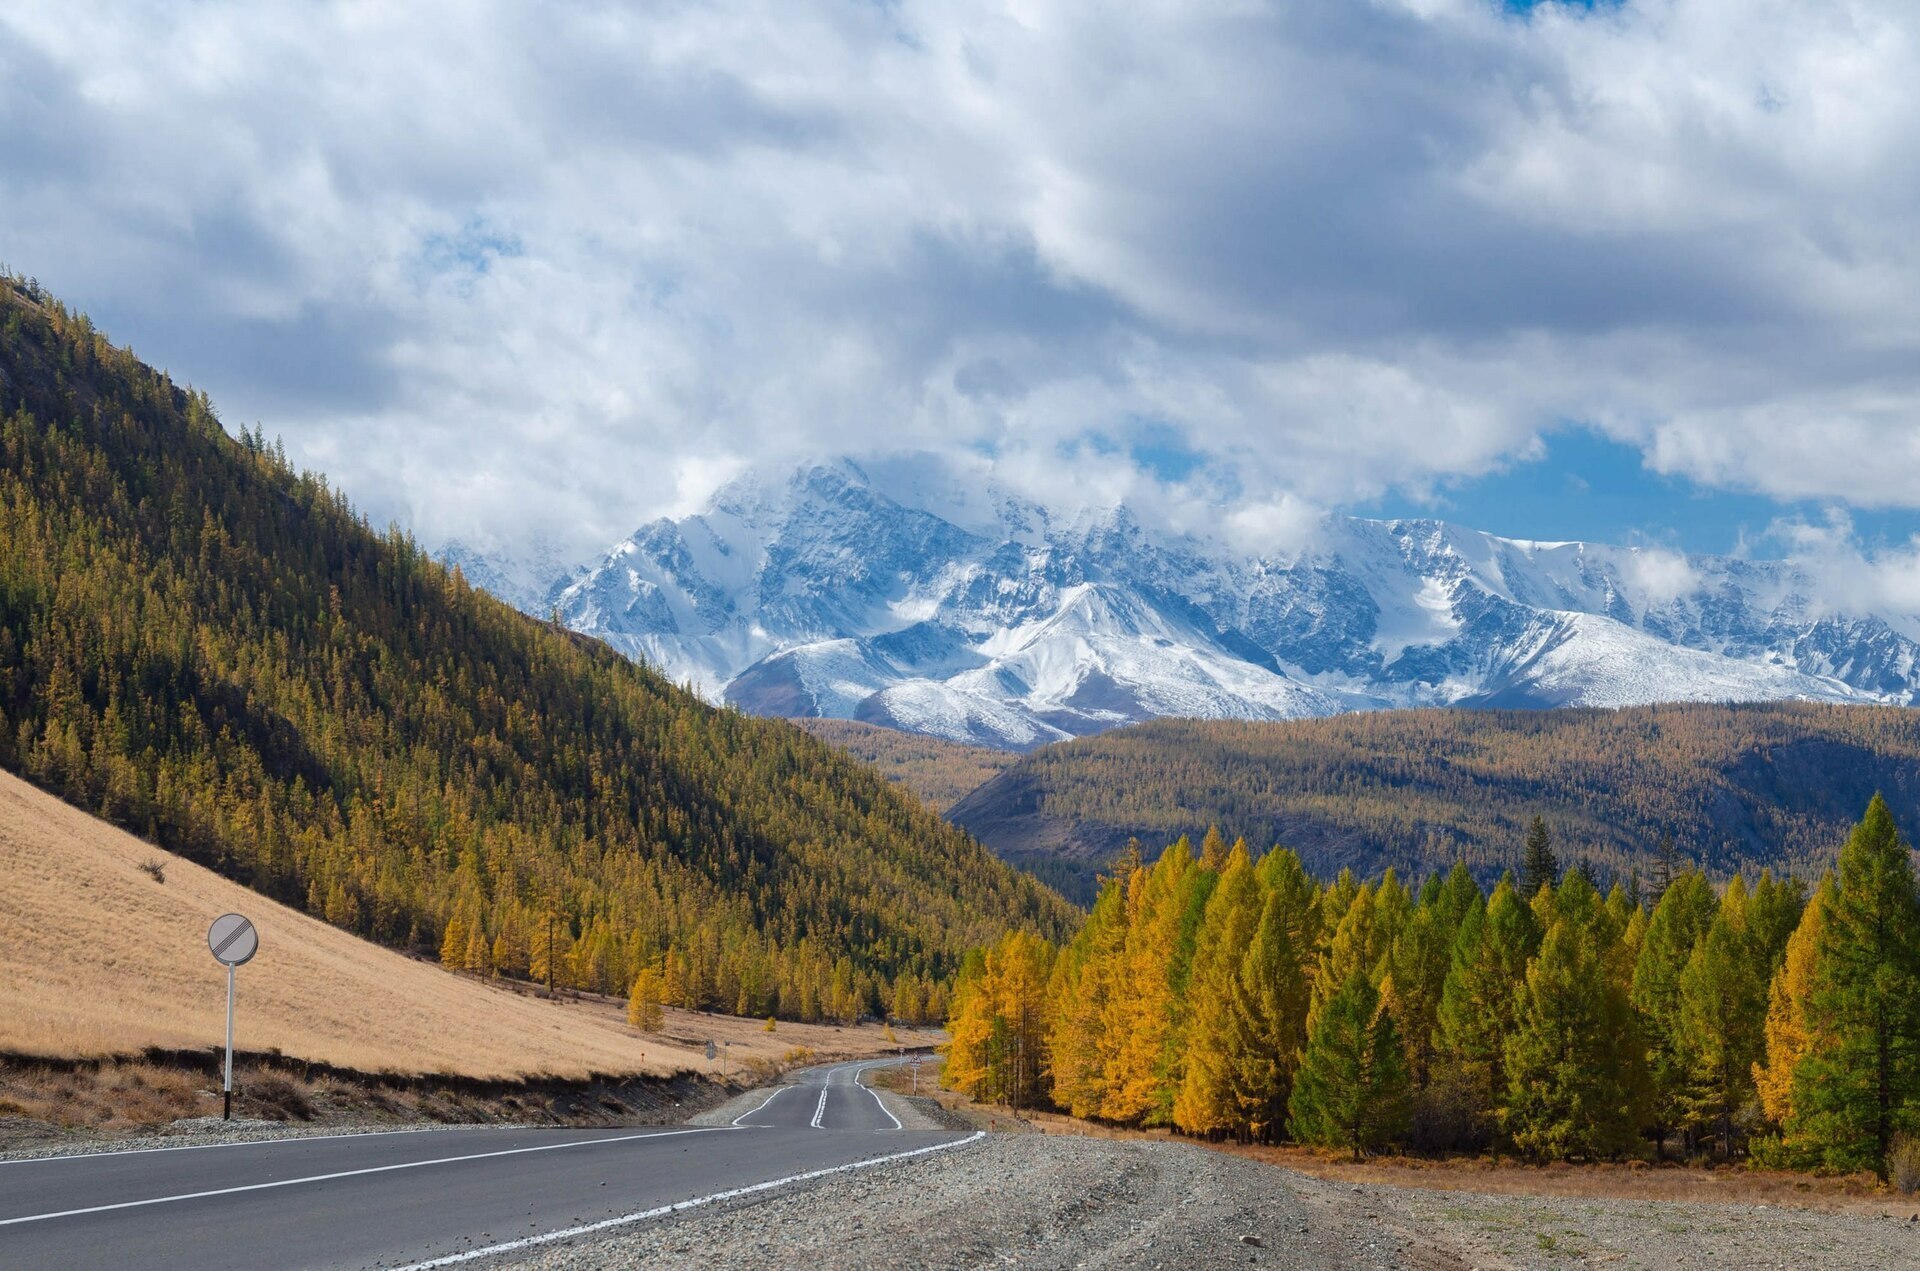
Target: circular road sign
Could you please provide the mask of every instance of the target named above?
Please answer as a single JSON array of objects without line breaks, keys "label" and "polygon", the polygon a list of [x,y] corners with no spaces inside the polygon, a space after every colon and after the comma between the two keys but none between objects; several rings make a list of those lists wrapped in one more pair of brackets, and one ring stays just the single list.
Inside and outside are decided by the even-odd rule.
[{"label": "circular road sign", "polygon": [[257,953],[259,945],[258,932],[252,923],[241,915],[230,913],[217,918],[209,928],[208,945],[214,957],[226,966],[237,966],[246,963]]}]

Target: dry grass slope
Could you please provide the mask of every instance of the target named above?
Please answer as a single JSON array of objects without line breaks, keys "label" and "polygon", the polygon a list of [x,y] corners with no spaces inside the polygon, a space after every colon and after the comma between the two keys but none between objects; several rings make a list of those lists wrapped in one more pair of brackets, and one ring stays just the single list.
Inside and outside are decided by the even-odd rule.
[{"label": "dry grass slope", "polygon": [[[779,1059],[796,1046],[852,1055],[892,1050],[877,1027],[838,1028],[783,1023],[770,1035],[755,1021],[669,1010],[663,1033],[644,1036],[628,1028],[618,1002],[555,1002],[452,974],[377,946],[276,903],[90,817],[8,774],[0,773],[0,1051],[63,1058],[127,1055],[151,1049],[213,1048],[224,1032],[224,981],[203,940],[209,922],[224,911],[243,912],[262,932],[261,953],[240,971],[236,1047],[367,1071],[512,1079],[705,1071],[704,1040],[732,1041],[735,1063]],[[154,860],[164,864],[164,884],[141,868]],[[902,1033],[901,1042],[923,1045],[933,1037]]]}]

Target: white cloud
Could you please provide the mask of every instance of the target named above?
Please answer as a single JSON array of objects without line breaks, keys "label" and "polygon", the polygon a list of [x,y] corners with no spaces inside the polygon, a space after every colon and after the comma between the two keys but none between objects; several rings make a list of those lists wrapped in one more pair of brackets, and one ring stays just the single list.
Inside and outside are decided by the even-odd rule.
[{"label": "white cloud", "polygon": [[[207,387],[233,423],[260,419],[380,517],[408,519],[428,538],[545,536],[584,550],[697,497],[747,461],[922,447],[999,452],[1008,471],[1053,475],[1074,454],[1076,485],[1182,508],[1224,480],[1231,524],[1282,538],[1321,508],[1497,468],[1569,420],[1643,447],[1653,470],[1783,496],[1914,507],[1920,420],[1920,11],[1904,0],[1648,0],[1511,15],[1495,0],[1404,0],[1281,6],[1153,0],[1116,13],[1058,1],[827,6],[762,1],[579,8],[492,3],[147,4],[22,0],[0,17],[0,252],[177,375]],[[1149,419],[1210,462],[1187,488],[1164,489],[1086,439],[1123,434]]]}]

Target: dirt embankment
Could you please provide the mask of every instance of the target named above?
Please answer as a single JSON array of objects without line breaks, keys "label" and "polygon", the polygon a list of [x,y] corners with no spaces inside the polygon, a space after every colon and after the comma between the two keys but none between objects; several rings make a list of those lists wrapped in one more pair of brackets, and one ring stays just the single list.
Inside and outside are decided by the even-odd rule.
[{"label": "dirt embankment", "polygon": [[218,1063],[204,1056],[152,1055],[141,1059],[63,1062],[0,1056],[0,1155],[130,1148],[149,1144],[222,1141],[265,1136],[459,1124],[614,1125],[676,1124],[740,1091],[740,1084],[694,1075],[510,1081],[364,1074],[294,1061],[261,1060],[236,1064],[234,1121],[223,1123]]}]

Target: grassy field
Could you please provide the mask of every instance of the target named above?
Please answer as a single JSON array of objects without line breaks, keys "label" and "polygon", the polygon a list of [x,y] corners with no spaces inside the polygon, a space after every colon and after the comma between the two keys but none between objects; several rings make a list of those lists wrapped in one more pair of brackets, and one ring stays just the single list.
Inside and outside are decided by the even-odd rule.
[{"label": "grassy field", "polygon": [[[0,773],[0,1052],[59,1058],[135,1055],[149,1048],[212,1049],[224,1034],[224,975],[204,944],[207,925],[223,911],[243,912],[261,929],[261,952],[239,972],[236,1047],[366,1071],[504,1078],[718,1072],[703,1056],[706,1041],[730,1042],[733,1065],[778,1062],[799,1047],[826,1054],[865,1055],[893,1050],[879,1026],[840,1027],[783,1023],[767,1034],[761,1022],[668,1009],[662,1032],[645,1036],[626,1026],[623,1003],[611,999],[547,1000],[525,990],[466,978],[386,950],[285,907],[102,823],[7,774]],[[898,1030],[901,1044],[931,1044],[936,1035]],[[158,863],[164,883],[141,868]]]}]

